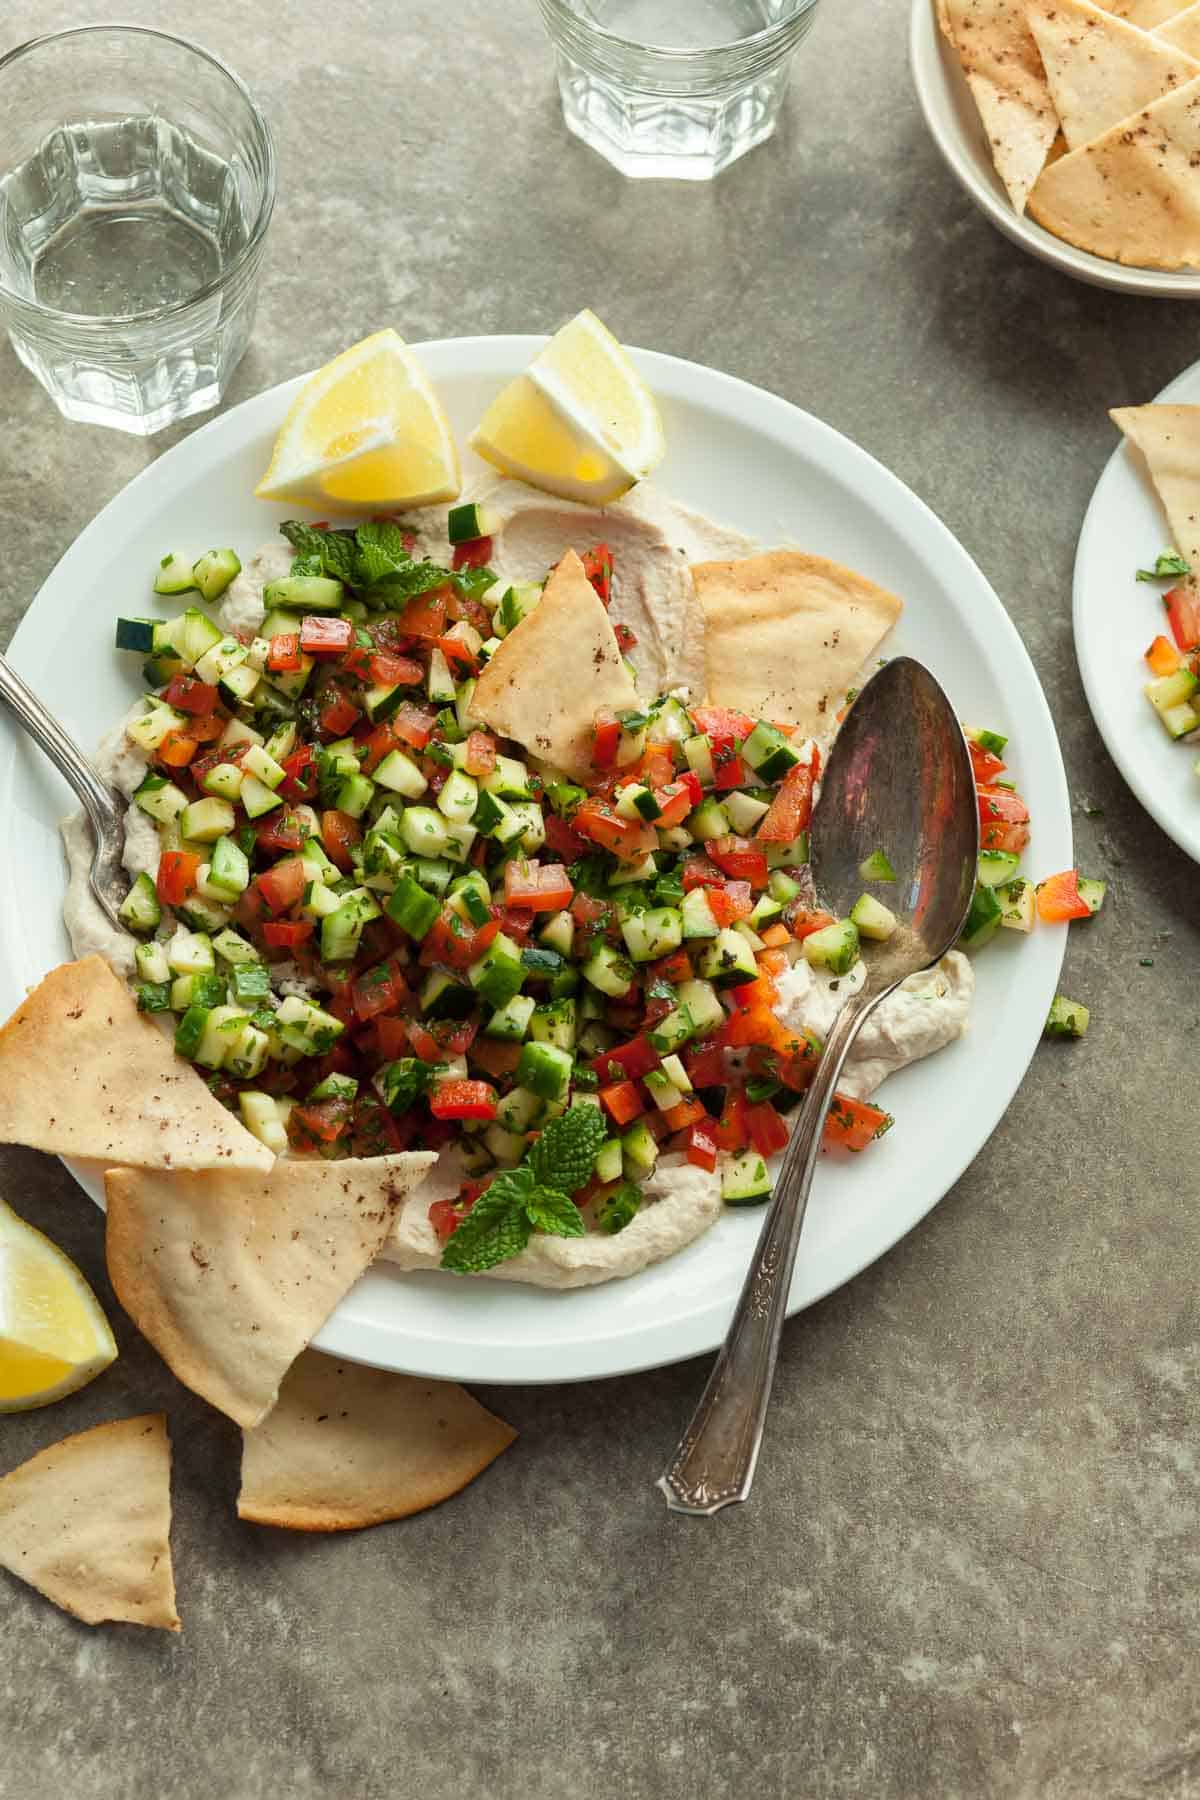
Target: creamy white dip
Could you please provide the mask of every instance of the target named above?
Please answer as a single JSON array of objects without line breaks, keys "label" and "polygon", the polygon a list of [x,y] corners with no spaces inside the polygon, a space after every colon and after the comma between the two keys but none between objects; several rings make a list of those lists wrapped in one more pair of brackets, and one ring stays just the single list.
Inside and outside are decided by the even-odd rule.
[{"label": "creamy white dip", "polygon": [[232,633],[241,630],[257,631],[265,615],[263,593],[266,585],[289,576],[296,552],[284,538],[276,537],[259,548],[226,590],[217,614],[225,631]]},{"label": "creamy white dip", "polygon": [[[83,812],[77,812],[59,823],[68,862],[69,882],[62,913],[76,958],[101,954],[119,974],[128,978],[134,971],[134,938],[113,926],[91,891],[89,875],[94,850],[91,828]],[[91,760],[102,780],[129,798],[147,775],[147,755],[125,735],[124,720],[105,735]],[[153,821],[132,802],[126,810],[123,864],[132,878],[143,872],[155,874],[159,857],[159,836]]]}]

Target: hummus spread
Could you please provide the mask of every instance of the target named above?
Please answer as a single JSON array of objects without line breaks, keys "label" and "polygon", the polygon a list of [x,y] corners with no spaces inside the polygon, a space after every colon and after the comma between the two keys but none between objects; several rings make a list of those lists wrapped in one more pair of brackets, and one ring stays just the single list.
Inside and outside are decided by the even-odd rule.
[{"label": "hummus spread", "polygon": [[266,585],[289,576],[296,553],[292,546],[280,536],[261,546],[227,589],[218,610],[218,616],[225,631],[231,633],[244,630],[257,631],[265,615],[263,593]]},{"label": "hummus spread", "polygon": [[[94,953],[103,956],[119,975],[130,977],[134,970],[134,938],[113,925],[91,891],[89,876],[93,853],[92,829],[83,812],[74,813],[59,823],[68,862],[69,882],[63,908],[64,921],[77,959]],[[92,760],[100,779],[129,798],[140,785],[147,771],[147,756],[126,736],[123,721],[104,736]],[[161,843],[154,822],[132,802],[126,810],[123,864],[132,878],[143,872],[156,873]]]}]

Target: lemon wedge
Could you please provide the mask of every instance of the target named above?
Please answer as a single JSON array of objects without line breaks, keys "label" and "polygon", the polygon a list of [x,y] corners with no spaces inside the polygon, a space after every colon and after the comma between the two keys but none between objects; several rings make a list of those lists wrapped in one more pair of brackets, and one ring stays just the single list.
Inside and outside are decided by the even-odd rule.
[{"label": "lemon wedge", "polygon": [[104,1313],[80,1271],[54,1243],[23,1221],[0,1199],[0,1413],[30,1409],[53,1402],[81,1388],[115,1360],[118,1350]]},{"label": "lemon wedge", "polygon": [[559,330],[525,372],[510,383],[491,404],[469,441],[474,451],[502,472],[555,495],[589,504],[606,505],[628,491],[664,458],[666,445],[656,402],[620,344],[591,310],[584,310]]},{"label": "lemon wedge", "polygon": [[289,410],[274,446],[269,467],[254,491],[259,498],[312,506],[330,511],[396,510],[453,500],[461,488],[458,455],[449,423],[430,381],[400,335],[387,328],[353,345],[316,373],[305,384]]}]

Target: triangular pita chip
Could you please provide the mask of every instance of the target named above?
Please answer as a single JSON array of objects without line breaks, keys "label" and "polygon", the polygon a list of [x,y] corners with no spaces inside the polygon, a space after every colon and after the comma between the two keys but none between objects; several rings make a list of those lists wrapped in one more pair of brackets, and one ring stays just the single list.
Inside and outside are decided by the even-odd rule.
[{"label": "triangular pita chip", "polygon": [[1102,0],[1105,9],[1131,24],[1145,31],[1149,31],[1170,20],[1179,12],[1179,0]]},{"label": "triangular pita chip", "polygon": [[1027,195],[1043,168],[1059,127],[1039,53],[1024,13],[1024,0],[941,0],[938,10],[941,28],[956,50],[990,144],[994,164],[1017,213],[1024,212]]},{"label": "triangular pita chip", "polygon": [[857,573],[819,556],[783,549],[735,561],[695,564],[692,571],[706,622],[707,697],[711,702],[799,728],[807,736],[828,736],[834,728],[835,714],[851,682],[902,612],[902,601]]},{"label": "triangular pita chip", "polygon": [[458,1384],[397,1374],[346,1362],[309,1350],[298,1359],[283,1383],[275,1408],[260,1424],[244,1433],[239,1517],[256,1523],[317,1532],[352,1530],[403,1517],[440,1503],[470,1483],[515,1440],[516,1431],[483,1407]]},{"label": "triangular pita chip", "polygon": [[1200,60],[1200,0],[1195,0],[1195,4],[1190,5],[1183,11],[1175,14],[1155,29],[1155,36]]},{"label": "triangular pita chip", "polygon": [[0,1142],[12,1142],[59,1154],[155,1168],[269,1168],[273,1155],[218,1102],[194,1069],[175,1055],[170,1039],[138,1012],[131,993],[100,956],[90,956],[51,971],[0,1029]]},{"label": "triangular pita chip", "polygon": [[327,1162],[283,1158],[268,1175],[217,1170],[189,1175],[120,1169],[106,1173],[107,1213],[106,1248],[109,1274],[121,1305],[183,1383],[243,1426],[254,1426],[270,1411],[288,1368],[377,1254],[404,1198],[434,1160],[433,1152]]},{"label": "triangular pita chip", "polygon": [[1109,416],[1142,455],[1168,520],[1175,547],[1194,570],[1193,583],[1200,574],[1200,405],[1151,404],[1139,407],[1112,409]]},{"label": "triangular pita chip", "polygon": [[67,1437],[0,1479],[0,1564],[86,1624],[121,1621],[179,1631],[170,1549],[170,1449],[164,1414],[150,1414],[106,1423]]},{"label": "triangular pita chip", "polygon": [[1115,124],[1200,75],[1200,62],[1085,0],[1032,0],[1027,17],[1043,60],[1049,86],[1068,147],[1073,150],[1097,138]]},{"label": "triangular pita chip", "polygon": [[1029,197],[1028,212],[1039,224],[1080,249],[1128,265],[1166,270],[1200,266],[1200,76],[1109,129],[1106,133],[1047,167]]},{"label": "triangular pita chip", "polygon": [[595,715],[598,708],[629,709],[637,706],[637,692],[623,665],[619,646],[607,612],[588,579],[578,555],[570,549],[551,574],[538,604],[505,638],[480,675],[470,704],[473,715],[570,775],[584,777],[594,774],[591,756]]}]

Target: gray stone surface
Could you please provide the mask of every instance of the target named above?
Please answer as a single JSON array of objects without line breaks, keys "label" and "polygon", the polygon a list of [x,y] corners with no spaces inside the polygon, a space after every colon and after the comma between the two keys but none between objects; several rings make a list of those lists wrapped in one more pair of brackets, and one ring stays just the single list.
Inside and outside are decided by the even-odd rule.
[{"label": "gray stone surface", "polygon": [[[488,1395],[523,1432],[517,1447],[459,1500],[406,1523],[323,1542],[236,1525],[236,1432],[180,1389],[127,1325],[104,1280],[100,1223],[57,1163],[19,1150],[0,1151],[0,1192],[66,1246],[97,1286],[121,1337],[122,1359],[101,1382],[51,1411],[0,1422],[0,1469],[83,1425],[153,1405],[168,1408],[176,1448],[174,1553],[186,1631],[181,1639],[79,1627],[9,1577],[1,1577],[0,1792],[4,1800],[310,1800],[720,1796],[1173,1797],[1200,1793],[1200,1604],[1197,1599],[1195,1055],[1196,873],[1128,796],[1090,723],[1073,658],[1068,606],[1075,537],[1090,490],[1115,441],[1103,408],[1148,399],[1195,356],[1197,312],[1077,286],[1015,252],[962,198],[926,137],[908,81],[902,0],[844,0],[826,7],[802,56],[780,134],[709,189],[626,183],[562,133],[535,6],[288,0],[273,8],[126,0],[121,14],[195,33],[239,68],[263,101],[280,136],[280,193],[256,336],[229,397],[236,402],[389,321],[410,337],[548,328],[590,302],[624,339],[710,362],[790,397],[851,435],[916,488],[979,560],[1018,622],[1054,706],[1075,800],[1080,863],[1114,881],[1104,918],[1071,937],[1063,985],[1095,1008],[1086,1044],[1042,1047],[1000,1130],[935,1213],[878,1265],[789,1327],[754,1503],[705,1526],[669,1518],[650,1485],[706,1373],[699,1362],[628,1380]],[[0,346],[0,629],[5,639],[55,560],[105,501],[162,449],[62,421]],[[76,21],[76,7],[31,0],[22,33]]]}]

